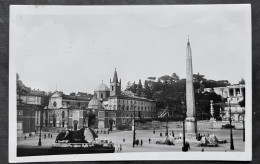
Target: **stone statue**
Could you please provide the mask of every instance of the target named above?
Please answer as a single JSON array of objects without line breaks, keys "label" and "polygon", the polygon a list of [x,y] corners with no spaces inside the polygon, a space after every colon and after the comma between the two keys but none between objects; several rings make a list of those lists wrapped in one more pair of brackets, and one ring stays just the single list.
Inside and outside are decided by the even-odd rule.
[{"label": "stone statue", "polygon": [[79,130],[75,131],[66,130],[64,133],[64,131],[59,133],[56,138],[55,142],[57,143],[58,141],[67,140],[69,144],[70,143],[87,143],[92,141],[99,137],[98,136],[92,128],[91,128],[94,124],[96,119],[94,114],[90,114],[92,115],[86,116],[85,122],[85,126]]}]

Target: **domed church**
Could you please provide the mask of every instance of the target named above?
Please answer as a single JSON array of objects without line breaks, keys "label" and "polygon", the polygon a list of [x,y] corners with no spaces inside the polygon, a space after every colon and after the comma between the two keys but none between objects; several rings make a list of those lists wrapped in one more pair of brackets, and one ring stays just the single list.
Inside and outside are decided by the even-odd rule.
[{"label": "domed church", "polygon": [[98,114],[98,128],[101,129],[106,128],[104,129],[114,130],[131,129],[131,126],[134,115],[136,119],[156,117],[156,105],[154,100],[147,99],[143,97],[138,97],[133,93],[129,91],[121,91],[121,80],[122,79],[118,80],[117,72],[115,68],[114,74],[112,82],[110,78],[110,88],[105,84],[103,82],[96,87],[94,91],[94,97],[90,102],[88,108],[96,109]]}]

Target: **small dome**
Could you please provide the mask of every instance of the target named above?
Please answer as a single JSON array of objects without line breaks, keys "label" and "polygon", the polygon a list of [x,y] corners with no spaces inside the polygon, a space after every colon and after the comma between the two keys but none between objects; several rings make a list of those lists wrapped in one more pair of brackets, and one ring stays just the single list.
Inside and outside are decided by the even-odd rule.
[{"label": "small dome", "polygon": [[89,102],[88,107],[89,108],[97,109],[101,109],[102,107],[102,103],[97,99],[97,95],[95,93],[93,99]]},{"label": "small dome", "polygon": [[110,91],[110,90],[107,85],[106,86],[103,82],[97,86],[94,91]]}]

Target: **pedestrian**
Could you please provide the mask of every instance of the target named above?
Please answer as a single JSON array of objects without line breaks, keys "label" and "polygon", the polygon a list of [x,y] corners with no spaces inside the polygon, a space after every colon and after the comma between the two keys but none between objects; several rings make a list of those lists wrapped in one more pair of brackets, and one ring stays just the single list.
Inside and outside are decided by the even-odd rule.
[{"label": "pedestrian", "polygon": [[122,145],[120,143],[120,153],[122,150]]},{"label": "pedestrian", "polygon": [[190,145],[189,142],[186,141],[185,146],[189,149],[190,149]]},{"label": "pedestrian", "polygon": [[202,148],[202,152],[204,152],[204,148]]},{"label": "pedestrian", "polygon": [[139,139],[136,140],[136,144],[138,147],[139,143]]},{"label": "pedestrian", "polygon": [[150,137],[148,140],[150,145],[151,139]]},{"label": "pedestrian", "polygon": [[109,130],[107,133],[109,134]]},{"label": "pedestrian", "polygon": [[119,152],[120,148],[118,144],[117,147],[117,152]]},{"label": "pedestrian", "polygon": [[143,143],[143,140],[141,139],[140,144],[142,147]]},{"label": "pedestrian", "polygon": [[44,140],[46,138],[46,134],[44,134]]},{"label": "pedestrian", "polygon": [[52,134],[50,136],[52,139]]},{"label": "pedestrian", "polygon": [[102,129],[101,132],[102,134]]},{"label": "pedestrian", "polygon": [[48,133],[48,138],[50,138],[50,133]]}]

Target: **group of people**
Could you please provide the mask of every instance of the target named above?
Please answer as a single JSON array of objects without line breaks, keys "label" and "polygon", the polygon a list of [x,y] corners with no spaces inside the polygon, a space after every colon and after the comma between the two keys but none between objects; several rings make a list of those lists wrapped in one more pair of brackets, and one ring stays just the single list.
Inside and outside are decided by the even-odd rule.
[{"label": "group of people", "polygon": [[[139,139],[136,139],[134,145],[137,145],[138,147],[139,143]],[[143,140],[141,138],[140,143],[141,147],[143,144]]]},{"label": "group of people", "polygon": [[[48,138],[52,138],[52,134],[48,133]],[[44,135],[44,139],[46,139],[47,135],[45,133]]]},{"label": "group of people", "polygon": [[197,133],[196,136],[197,141],[202,141],[200,140],[204,137],[209,137],[209,132],[206,136],[205,134],[203,135],[199,133]]},{"label": "group of people", "polygon": [[[100,130],[101,135],[102,133],[105,134],[109,134],[109,130],[105,131],[107,130]],[[96,132],[97,135],[99,132],[99,130],[94,131]]]}]

